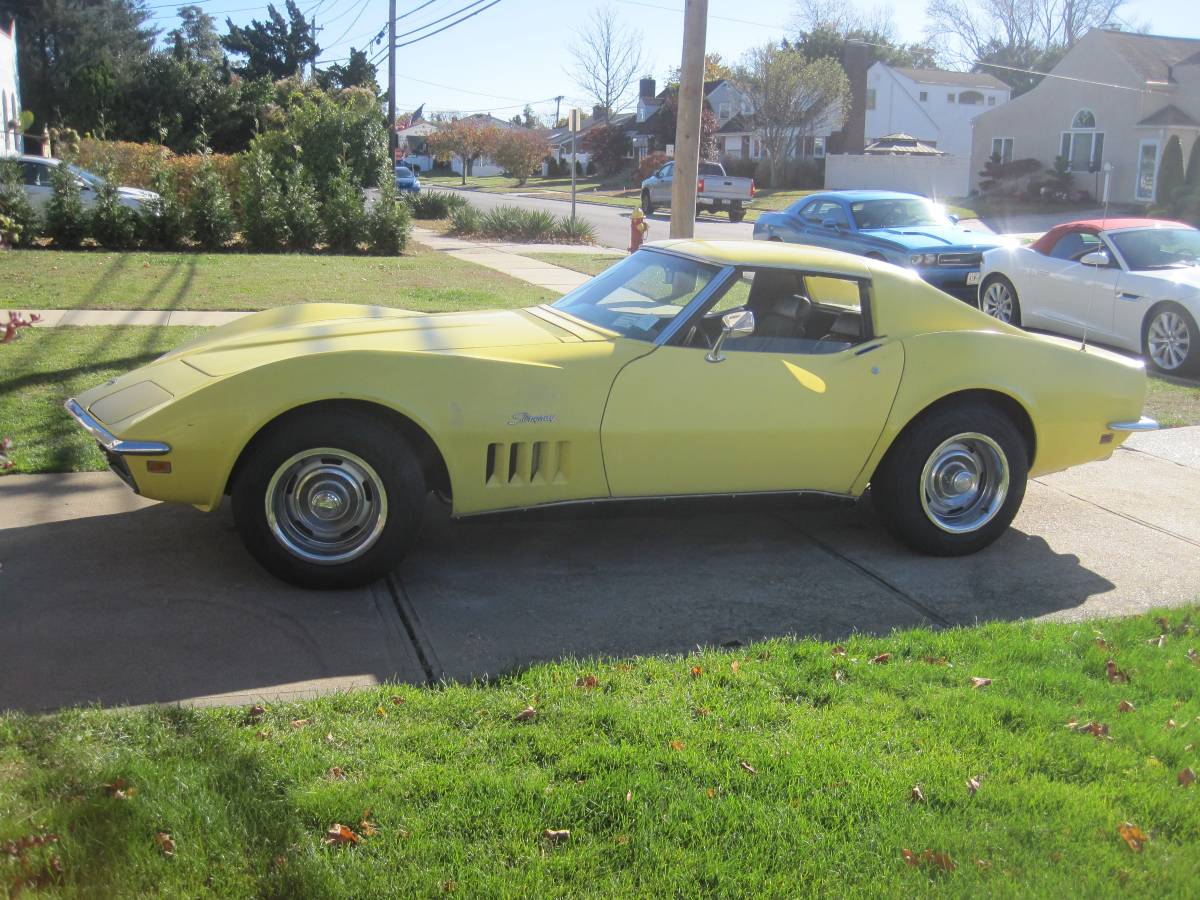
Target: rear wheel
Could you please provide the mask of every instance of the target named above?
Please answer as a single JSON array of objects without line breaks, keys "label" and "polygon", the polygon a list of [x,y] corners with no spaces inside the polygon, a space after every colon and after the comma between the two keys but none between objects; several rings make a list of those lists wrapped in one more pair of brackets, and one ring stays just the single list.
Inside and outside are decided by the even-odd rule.
[{"label": "rear wheel", "polygon": [[979,309],[1002,322],[1020,327],[1021,321],[1020,305],[1015,288],[1008,279],[1000,275],[992,275],[981,285],[979,297]]},{"label": "rear wheel", "polygon": [[363,585],[382,576],[398,564],[419,532],[427,488],[418,460],[401,433],[376,416],[354,410],[305,414],[284,421],[254,442],[232,488],[234,521],[248,550],[263,567],[284,581],[310,588],[342,588]]},{"label": "rear wheel", "polygon": [[731,222],[736,223],[743,221],[746,215],[746,211],[742,209],[737,209],[731,208],[729,211],[729,218]]},{"label": "rear wheel", "polygon": [[1010,524],[1023,501],[1028,473],[1027,449],[1021,433],[1003,413],[988,405],[956,405],[933,411],[911,425],[895,442],[872,479],[872,501],[886,526],[901,541],[922,552],[943,557],[973,553],[991,544]]},{"label": "rear wheel", "polygon": [[651,200],[651,196],[649,190],[643,190],[641,196],[641,208],[644,214],[647,216],[651,215],[654,211],[654,206]]},{"label": "rear wheel", "polygon": [[1182,306],[1174,303],[1165,303],[1155,308],[1147,318],[1143,326],[1142,347],[1144,357],[1155,370],[1168,374],[1177,375],[1191,374],[1200,368],[1200,337],[1195,320]]}]

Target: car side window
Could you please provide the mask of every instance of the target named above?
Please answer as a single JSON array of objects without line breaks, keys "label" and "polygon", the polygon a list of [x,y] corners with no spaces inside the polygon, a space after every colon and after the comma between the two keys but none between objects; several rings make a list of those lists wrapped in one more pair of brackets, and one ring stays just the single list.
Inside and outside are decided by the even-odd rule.
[{"label": "car side window", "polygon": [[659,173],[660,177],[670,177],[673,172],[673,163],[668,163],[661,169]]},{"label": "car side window", "polygon": [[46,168],[36,163],[27,161],[22,163],[23,179],[23,183],[28,186],[44,186],[49,184],[49,178]]},{"label": "car side window", "polygon": [[811,221],[819,221],[818,208],[822,205],[822,201],[811,201],[801,209],[799,215],[805,219]]},{"label": "car side window", "polygon": [[863,313],[861,285],[856,279],[784,269],[763,268],[743,270],[711,305],[701,320],[686,331],[685,345],[696,347],[711,346],[721,332],[721,316],[730,311],[744,308],[755,314],[755,330],[752,335],[731,337],[723,345],[728,351],[785,354],[825,354],[841,352],[863,341],[867,334]]},{"label": "car side window", "polygon": [[841,204],[833,201],[826,201],[819,207],[817,217],[820,222],[824,222],[831,219],[838,225],[844,227],[849,227],[849,221],[844,209]]},{"label": "car side window", "polygon": [[1076,232],[1072,232],[1065,235],[1057,241],[1050,253],[1050,257],[1066,260],[1077,261],[1088,252],[1104,249],[1099,237],[1095,234]]}]

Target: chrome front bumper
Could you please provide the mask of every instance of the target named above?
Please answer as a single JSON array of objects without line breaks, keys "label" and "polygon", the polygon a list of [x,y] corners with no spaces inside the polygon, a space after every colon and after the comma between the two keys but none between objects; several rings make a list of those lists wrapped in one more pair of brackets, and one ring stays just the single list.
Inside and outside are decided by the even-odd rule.
[{"label": "chrome front bumper", "polygon": [[107,453],[119,455],[163,455],[169,453],[171,449],[168,444],[160,442],[123,440],[118,438],[108,431],[101,422],[89,414],[74,398],[67,400],[64,405],[66,409],[81,427],[89,433]]},{"label": "chrome front bumper", "polygon": [[1143,415],[1137,422],[1112,422],[1107,425],[1108,431],[1121,432],[1144,432],[1157,430],[1160,427],[1157,421]]}]

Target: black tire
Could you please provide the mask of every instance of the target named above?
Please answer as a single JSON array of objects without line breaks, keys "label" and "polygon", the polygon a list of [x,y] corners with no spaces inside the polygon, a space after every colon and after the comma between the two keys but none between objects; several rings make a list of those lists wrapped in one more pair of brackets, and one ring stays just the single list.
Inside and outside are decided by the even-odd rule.
[{"label": "black tire", "polygon": [[651,196],[648,189],[643,189],[641,196],[641,208],[645,216],[651,216],[655,208],[651,200]]},{"label": "black tire", "polygon": [[[427,490],[422,468],[403,434],[381,417],[366,411],[341,409],[302,413],[283,420],[256,438],[249,448],[231,490],[235,524],[248,551],[262,566],[278,578],[301,587],[325,589],[357,587],[379,579],[399,563],[419,533]],[[303,457],[294,465],[311,467],[309,499],[319,497],[334,507],[378,511],[365,525],[344,528],[343,541],[360,540],[361,550],[351,545],[336,562],[337,553],[319,546],[309,559],[302,555],[304,542],[317,540],[305,529],[303,515],[285,515],[277,505],[274,528],[268,516],[269,493],[287,508],[305,509],[311,524],[313,515],[323,520],[328,508],[315,501],[305,505],[298,494],[283,485],[307,483],[302,475],[281,475],[275,490],[271,487],[277,473],[298,457]],[[338,495],[347,484],[352,494],[356,483],[365,500],[339,502]],[[330,522],[328,527],[354,526],[354,522]],[[333,452],[303,456],[309,451],[328,448]],[[299,550],[286,543],[290,534]],[[317,489],[326,484],[334,485],[331,491]]]},{"label": "black tire", "polygon": [[[989,276],[979,287],[975,306],[982,311],[998,320],[1017,327],[1021,327],[1021,309],[1018,295],[1011,281],[1002,275],[995,274]],[[988,292],[994,288],[997,296],[993,302],[988,300]],[[1007,319],[1001,313],[1005,307],[1005,297],[1007,298],[1008,310]]]},{"label": "black tire", "polygon": [[[1019,430],[1001,410],[986,404],[966,403],[937,408],[916,420],[897,438],[872,478],[871,499],[885,526],[897,538],[922,553],[939,556],[955,556],[973,553],[991,544],[1008,528],[1023,501],[1028,475],[1028,447]],[[982,503],[979,524],[966,530],[952,531],[937,523],[936,501],[926,489],[927,464],[933,476],[939,471],[934,458],[956,460],[954,449],[965,445],[953,439],[984,448],[978,459],[998,450],[1007,471],[1007,488],[993,496],[994,504]],[[1003,479],[988,473],[978,494],[985,498],[992,485],[999,485]],[[969,528],[969,516],[950,526]],[[948,464],[940,470],[952,479],[955,470]],[[976,441],[981,436],[991,442]]]},{"label": "black tire", "polygon": [[730,221],[734,223],[740,223],[745,219],[746,211],[731,208],[728,213]]},{"label": "black tire", "polygon": [[[1173,376],[1190,376],[1200,372],[1200,331],[1194,318],[1186,309],[1177,303],[1167,302],[1154,307],[1143,321],[1141,345],[1143,356],[1148,366],[1154,371]],[[1165,343],[1169,332],[1173,341],[1169,346]],[[1170,363],[1181,355],[1181,359],[1176,365]],[[1151,346],[1152,330],[1155,346]]]}]

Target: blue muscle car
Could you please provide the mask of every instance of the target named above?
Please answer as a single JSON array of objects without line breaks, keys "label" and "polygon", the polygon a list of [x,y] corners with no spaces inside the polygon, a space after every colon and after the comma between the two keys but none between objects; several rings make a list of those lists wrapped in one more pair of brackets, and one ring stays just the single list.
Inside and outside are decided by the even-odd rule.
[{"label": "blue muscle car", "polygon": [[876,258],[915,269],[922,278],[943,290],[975,302],[982,252],[1010,243],[1001,236],[973,232],[958,226],[956,217],[948,216],[941,207],[924,197],[898,192],[850,190],[814,194],[801,198],[786,209],[762,214],[754,226],[754,238],[808,244]]}]

